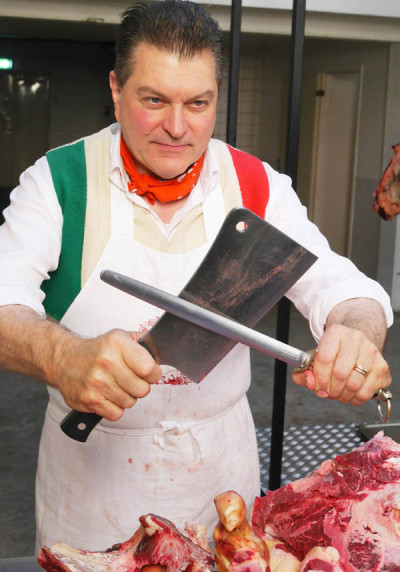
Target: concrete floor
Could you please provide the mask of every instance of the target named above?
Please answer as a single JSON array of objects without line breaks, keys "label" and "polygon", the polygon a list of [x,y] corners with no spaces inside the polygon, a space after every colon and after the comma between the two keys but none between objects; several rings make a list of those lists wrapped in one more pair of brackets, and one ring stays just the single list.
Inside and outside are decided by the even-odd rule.
[{"label": "concrete floor", "polygon": [[[0,435],[0,559],[13,558],[34,555],[34,484],[38,446],[47,398],[47,392],[45,387],[24,377],[0,371],[1,412]],[[314,425],[364,423],[377,423],[376,406],[372,402],[356,408],[327,400],[319,399],[288,381],[287,391],[285,425],[288,427]],[[252,351],[253,371],[253,381],[249,393],[249,397],[257,428],[268,428],[271,423],[273,376],[274,361],[269,357]],[[386,358],[391,366],[394,379],[392,389],[395,396],[400,396],[400,357],[397,350],[400,338],[400,314],[395,317],[395,323],[389,332],[386,350]],[[315,344],[309,332],[307,323],[296,311],[292,310],[290,343],[303,350],[311,349]],[[269,335],[275,336],[276,314],[273,310],[256,328]],[[394,399],[392,420],[400,419],[399,410],[399,398]]]}]

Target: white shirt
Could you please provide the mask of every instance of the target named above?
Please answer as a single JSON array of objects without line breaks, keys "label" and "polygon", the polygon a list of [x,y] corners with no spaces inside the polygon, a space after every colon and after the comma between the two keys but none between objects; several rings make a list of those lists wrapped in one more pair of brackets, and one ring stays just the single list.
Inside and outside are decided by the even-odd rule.
[{"label": "white shirt", "polygon": [[[45,313],[43,305],[44,294],[40,288],[42,281],[48,278],[48,272],[57,269],[61,246],[63,216],[54,187],[47,157],[43,157],[21,175],[20,184],[11,194],[11,204],[4,212],[5,222],[0,228],[0,305],[17,304],[28,306],[41,314]],[[328,315],[332,308],[344,300],[363,297],[377,300],[383,307],[388,327],[394,320],[389,297],[380,285],[360,272],[351,261],[332,252],[327,242],[315,225],[308,220],[306,208],[302,206],[292,187],[290,178],[275,171],[264,162],[270,185],[270,196],[265,215],[266,220],[318,256],[318,260],[286,295],[309,321],[312,333],[316,340],[320,339]],[[214,186],[219,176],[219,166],[210,146],[207,150],[203,167],[198,183],[182,208],[175,213],[170,223],[164,224],[152,210],[150,205],[140,196],[128,192],[127,176],[123,168],[119,151],[120,129],[114,129],[110,154],[110,177],[115,184],[124,190],[132,201],[149,210],[167,237],[172,235],[177,226],[190,209],[203,201],[205,192]]]}]

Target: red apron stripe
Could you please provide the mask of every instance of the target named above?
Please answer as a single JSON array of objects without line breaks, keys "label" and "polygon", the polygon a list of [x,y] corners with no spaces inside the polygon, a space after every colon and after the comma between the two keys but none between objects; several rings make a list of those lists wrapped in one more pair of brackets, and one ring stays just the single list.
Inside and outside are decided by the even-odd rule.
[{"label": "red apron stripe", "polygon": [[268,177],[263,164],[261,160],[249,154],[227,145],[233,161],[238,178],[244,206],[264,219],[266,207],[269,199],[269,184]]}]

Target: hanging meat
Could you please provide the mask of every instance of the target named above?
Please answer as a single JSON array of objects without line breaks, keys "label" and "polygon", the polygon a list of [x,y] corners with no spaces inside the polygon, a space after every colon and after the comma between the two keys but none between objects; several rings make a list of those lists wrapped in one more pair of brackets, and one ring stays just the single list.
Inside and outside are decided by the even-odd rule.
[{"label": "hanging meat", "polygon": [[214,531],[215,549],[214,554],[218,572],[271,572],[269,565],[269,552],[266,544],[255,535],[250,526],[247,518],[245,502],[239,494],[233,491],[228,491],[217,496],[214,500],[219,518],[219,522]]},{"label": "hanging meat", "polygon": [[385,170],[378,186],[374,193],[373,209],[385,220],[391,221],[394,216],[400,213],[400,143],[393,146],[394,155]]},{"label": "hanging meat", "polygon": [[[351,452],[326,461],[309,476],[289,484],[275,491],[268,491],[265,497],[257,498],[253,507],[251,523],[253,530],[262,538],[279,540],[290,548],[303,563],[298,571],[321,570],[352,572],[400,572],[400,445],[380,432],[373,439]],[[316,554],[314,559],[324,563],[310,567],[303,559],[308,558],[310,566],[313,554],[309,552],[317,546],[328,550]]]},{"label": "hanging meat", "polygon": [[43,547],[38,557],[38,561],[41,567],[49,572],[139,572],[144,566],[157,565],[164,567],[167,572],[207,572],[213,569],[214,561],[209,551],[202,547],[208,547],[204,532],[204,527],[198,528],[192,524],[188,525],[187,535],[180,531],[168,520],[153,514],[148,514],[139,518],[141,526],[131,538],[122,544],[118,544],[103,552],[92,552],[73,548],[61,542],[51,548]]}]

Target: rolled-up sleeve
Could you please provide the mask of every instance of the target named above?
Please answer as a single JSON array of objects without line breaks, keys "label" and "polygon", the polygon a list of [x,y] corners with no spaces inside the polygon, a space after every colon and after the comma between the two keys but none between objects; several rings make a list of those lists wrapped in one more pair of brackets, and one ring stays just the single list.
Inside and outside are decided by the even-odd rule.
[{"label": "rolled-up sleeve", "polygon": [[270,184],[270,197],[266,211],[266,220],[275,226],[316,255],[318,259],[313,265],[286,294],[300,312],[309,320],[311,331],[317,342],[322,335],[327,318],[334,306],[346,300],[363,297],[375,300],[380,303],[384,311],[388,328],[393,322],[393,314],[389,296],[379,283],[366,276],[348,259],[335,253],[331,250],[327,241],[316,226],[307,218],[307,210],[300,202],[291,185],[291,179],[285,175],[280,174],[273,170],[269,165],[265,164]]},{"label": "rolled-up sleeve", "polygon": [[49,272],[57,268],[61,246],[63,217],[54,187],[48,163],[44,156],[21,175],[19,186],[14,189],[10,196],[10,204],[4,211],[5,222],[0,228],[0,306],[12,304],[18,304],[27,306],[42,314],[44,313],[43,302],[44,294],[40,288],[42,281],[49,277]]}]

